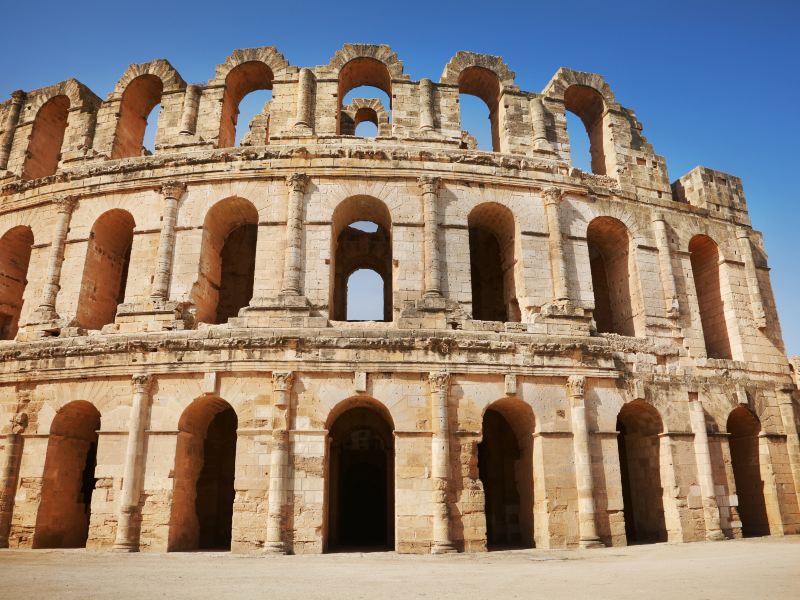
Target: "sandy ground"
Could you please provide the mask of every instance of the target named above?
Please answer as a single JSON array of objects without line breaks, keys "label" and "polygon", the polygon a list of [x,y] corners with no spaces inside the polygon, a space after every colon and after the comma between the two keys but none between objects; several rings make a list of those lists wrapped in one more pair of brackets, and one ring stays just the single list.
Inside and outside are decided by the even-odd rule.
[{"label": "sandy ground", "polygon": [[477,598],[484,599],[516,598],[625,599],[800,599],[800,536],[751,540],[566,551],[525,550],[442,556],[418,556],[387,553],[273,557],[244,556],[221,553],[159,554],[120,554],[79,550],[0,550],[0,598],[26,599],[163,598],[281,598],[311,600],[321,598],[349,599],[427,598],[436,600]]}]

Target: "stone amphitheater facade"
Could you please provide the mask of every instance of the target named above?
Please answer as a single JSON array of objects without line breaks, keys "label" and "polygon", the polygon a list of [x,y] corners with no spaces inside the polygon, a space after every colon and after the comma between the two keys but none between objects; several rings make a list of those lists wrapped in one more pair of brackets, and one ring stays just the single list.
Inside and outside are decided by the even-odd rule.
[{"label": "stone amphitheater facade", "polygon": [[[316,553],[348,547],[383,547],[403,552],[479,551],[509,545],[556,548],[791,534],[800,531],[797,362],[785,355],[761,234],[752,229],[740,178],[699,166],[670,185],[665,162],[648,143],[633,111],[620,105],[602,76],[560,68],[541,93],[521,91],[502,58],[458,51],[437,81],[410,79],[395,53],[386,46],[347,44],[325,66],[295,68],[273,47],[236,50],[204,85],[187,84],[165,59],[130,66],[105,102],[76,80],[15,94],[0,106],[0,413],[2,417],[0,546],[75,547],[162,551],[226,548],[240,552]],[[347,277],[368,268],[383,279],[383,321],[347,321]],[[494,152],[479,151],[460,123],[459,94],[479,96],[489,107]],[[571,167],[566,111],[580,116],[590,140],[593,174]],[[233,147],[239,101],[258,88],[273,94],[238,147]],[[347,92],[364,84],[387,92],[391,107],[369,98],[342,104]],[[154,153],[142,149],[147,116],[160,103]],[[374,121],[379,134],[370,140],[353,135],[361,121]],[[373,230],[350,226],[372,221]]]}]

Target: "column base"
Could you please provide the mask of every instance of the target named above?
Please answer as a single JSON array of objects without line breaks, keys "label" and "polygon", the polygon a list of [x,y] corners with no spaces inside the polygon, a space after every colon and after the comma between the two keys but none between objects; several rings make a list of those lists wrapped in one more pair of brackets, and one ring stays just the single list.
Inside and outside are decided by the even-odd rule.
[{"label": "column base", "polygon": [[279,328],[314,327],[321,328],[327,327],[329,321],[325,317],[313,315],[310,303],[305,296],[287,294],[272,298],[254,298],[248,306],[241,309],[238,316],[227,320],[232,327],[252,328],[254,327]]},{"label": "column base", "polygon": [[431,548],[431,554],[435,555],[456,553],[458,551],[455,547],[452,542],[434,542]]},{"label": "column base", "polygon": [[461,328],[463,322],[467,317],[457,302],[440,296],[433,295],[423,297],[418,300],[405,302],[397,322],[397,328],[402,329],[442,329]]},{"label": "column base", "polygon": [[123,552],[132,553],[140,551],[138,544],[131,543],[127,542],[115,542],[112,548],[112,552]]},{"label": "column base", "polygon": [[140,302],[120,304],[117,310],[114,322],[103,327],[103,333],[127,333],[150,332],[172,331],[190,329],[195,326],[191,303],[164,300],[157,298],[150,298]]},{"label": "column base", "polygon": [[548,335],[585,337],[591,334],[591,315],[581,307],[567,300],[557,300],[541,307],[539,313],[535,314],[528,326],[528,332]]},{"label": "column base", "polygon": [[284,555],[288,554],[286,546],[283,542],[266,542],[262,553],[269,555]]},{"label": "column base", "polygon": [[579,540],[579,547],[582,549],[588,549],[605,548],[606,546],[598,539],[597,538],[593,539]]},{"label": "column base", "polygon": [[705,539],[708,541],[724,541],[726,538],[724,534],[720,529],[719,530],[707,532]]}]

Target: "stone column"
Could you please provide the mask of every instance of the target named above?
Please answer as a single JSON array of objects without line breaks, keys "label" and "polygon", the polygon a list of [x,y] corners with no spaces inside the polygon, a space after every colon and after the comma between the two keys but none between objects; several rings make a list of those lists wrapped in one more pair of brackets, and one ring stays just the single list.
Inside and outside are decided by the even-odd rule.
[{"label": "stone column", "polygon": [[542,98],[532,98],[530,101],[530,109],[533,132],[533,145],[536,150],[552,150],[552,146],[547,138],[547,133],[545,115],[545,110]]},{"label": "stone column", "polygon": [[194,84],[191,84],[186,87],[180,125],[180,135],[194,135],[196,132],[196,128],[200,96],[200,87]]},{"label": "stone column", "polygon": [[286,485],[289,474],[289,444],[288,421],[291,398],[291,390],[294,380],[294,374],[290,372],[273,372],[272,378],[275,413],[275,419],[273,429],[273,446],[270,457],[267,534],[264,548],[266,553],[279,554],[286,554],[287,550],[283,537],[282,526],[286,492]]},{"label": "stone column", "polygon": [[9,548],[9,538],[21,461],[24,442],[23,434],[28,424],[28,415],[24,411],[15,415],[12,422],[12,429],[6,439],[6,446],[0,473],[0,548]]},{"label": "stone column", "polygon": [[308,178],[304,173],[295,173],[286,178],[290,191],[287,213],[286,236],[286,245],[284,265],[282,295],[301,296],[302,235],[303,201]]},{"label": "stone column", "polygon": [[11,152],[14,136],[19,120],[22,105],[26,96],[24,91],[18,90],[13,92],[12,91],[10,108],[7,114],[5,123],[3,125],[3,133],[0,139],[0,170],[6,169]]},{"label": "stone column", "polygon": [[573,448],[578,498],[579,545],[583,548],[595,548],[604,546],[597,533],[596,520],[596,508],[594,498],[594,482],[592,470],[592,458],[589,437],[589,428],[586,411],[584,390],[585,386],[585,378],[581,376],[570,376],[567,381],[567,389],[570,400],[571,421],[573,437]]},{"label": "stone column", "polygon": [[180,182],[165,182],[161,188],[161,192],[164,197],[164,208],[161,232],[157,254],[156,269],[151,291],[151,299],[167,300],[171,276],[175,242],[175,231],[177,219],[178,206],[180,198],[186,190],[186,186]]},{"label": "stone column", "polygon": [[135,552],[139,550],[139,531],[134,522],[138,516],[141,491],[145,465],[144,446],[144,437],[146,422],[151,400],[152,377],[148,375],[137,375],[132,377],[133,391],[133,398],[129,416],[128,437],[120,498],[116,536],[113,549],[118,551]]},{"label": "stone column", "polygon": [[745,267],[746,280],[750,298],[752,315],[757,328],[762,329],[766,327],[766,318],[763,301],[757,275],[752,247],[749,235],[747,229],[738,229],[736,233],[740,248],[740,250]]},{"label": "stone column", "polygon": [[664,214],[660,212],[654,214],[653,225],[658,253],[659,263],[661,274],[661,278],[664,294],[665,307],[668,318],[677,318],[679,315],[679,304],[670,246]]},{"label": "stone column", "polygon": [[563,302],[569,300],[569,283],[561,229],[560,210],[559,206],[563,196],[561,190],[551,187],[542,191],[545,202],[545,207],[548,224],[549,236],[550,263],[553,283],[554,301]]},{"label": "stone column", "polygon": [[782,421],[786,435],[787,451],[789,459],[789,463],[792,474],[798,504],[800,507],[800,437],[797,430],[795,408],[792,399],[793,390],[789,387],[786,389],[778,391],[778,402]]},{"label": "stone column", "polygon": [[441,179],[435,177],[423,176],[418,180],[423,193],[424,237],[424,297],[441,297],[441,276],[440,272],[441,264],[438,240],[438,226],[439,222],[438,207],[438,191]]},{"label": "stone column", "polygon": [[433,427],[432,450],[433,515],[433,541],[431,550],[432,554],[440,554],[456,551],[450,537],[448,500],[450,461],[450,441],[448,411],[448,401],[450,377],[448,372],[434,372],[429,374],[429,380],[432,404],[432,419]]},{"label": "stone column", "polygon": [[721,530],[719,508],[716,498],[710,454],[710,449],[704,411],[703,407],[696,393],[690,393],[688,406],[691,427],[694,434],[694,447],[700,487],[702,498],[704,519],[706,528],[706,539],[712,541],[724,540],[724,535]]},{"label": "stone column", "polygon": [[48,263],[46,279],[40,304],[37,310],[48,318],[57,318],[55,311],[55,306],[57,295],[60,289],[60,277],[71,216],[78,202],[76,196],[66,196],[55,200],[58,213]]},{"label": "stone column", "polygon": [[295,127],[303,127],[312,128],[313,124],[311,111],[313,88],[313,75],[310,69],[306,68],[301,68],[298,75],[298,91],[297,98]]},{"label": "stone column", "polygon": [[419,81],[419,90],[420,94],[419,98],[420,122],[420,130],[423,132],[432,132],[435,128],[433,110],[433,98],[434,90],[432,80],[424,78]]}]

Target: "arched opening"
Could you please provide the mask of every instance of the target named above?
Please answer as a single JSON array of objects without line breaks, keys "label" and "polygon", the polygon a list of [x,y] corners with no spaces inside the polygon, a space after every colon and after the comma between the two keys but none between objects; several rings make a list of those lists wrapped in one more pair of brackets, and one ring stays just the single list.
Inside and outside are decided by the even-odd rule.
[{"label": "arched opening", "polygon": [[[500,151],[500,129],[499,125],[500,93],[500,81],[497,75],[491,70],[481,67],[473,66],[465,69],[460,73],[458,81],[461,127],[477,139],[479,149]],[[465,95],[477,97],[482,100],[488,110],[488,128],[485,122],[479,122],[487,115],[478,105],[468,99],[464,99]],[[490,140],[486,139],[487,128],[490,135]]]},{"label": "arched opening", "polygon": [[[266,90],[271,94],[261,94],[255,97],[263,101],[260,108],[246,105],[248,116],[253,116],[261,111],[266,101],[270,101],[274,76],[270,68],[265,64],[259,61],[250,61],[241,64],[230,71],[226,76],[221,115],[219,142],[219,148],[232,147],[244,137],[244,128],[238,127],[240,115],[240,106],[244,98],[249,94],[258,90]],[[246,126],[250,119],[243,119]]]},{"label": "arched opening", "polygon": [[100,413],[91,403],[84,401],[73,401],[62,407],[53,419],[48,440],[40,502],[37,515],[33,543],[33,548],[71,548],[84,547],[87,542],[91,511],[91,500],[96,482],[95,475],[98,435],[101,423]]},{"label": "arched opening", "polygon": [[242,308],[248,306],[253,294],[258,226],[258,213],[253,204],[242,198],[234,197],[217,202],[208,212],[204,221],[198,279],[192,289],[192,300],[195,304],[197,321],[208,323],[225,323],[228,319],[237,315]]},{"label": "arched opening", "polygon": [[478,446],[478,460],[479,478],[483,484],[487,538],[487,545],[490,550],[507,547],[533,547],[533,435],[534,423],[533,414],[529,406],[518,400],[502,400],[492,404],[483,415],[482,440]]},{"label": "arched opening", "polygon": [[6,232],[0,239],[0,339],[9,340],[15,338],[18,328],[19,319],[23,303],[23,296],[27,283],[27,275],[34,239],[31,229],[26,226],[17,226]]},{"label": "arched opening", "polygon": [[67,125],[70,103],[68,97],[64,95],[59,95],[52,98],[42,105],[35,117],[23,167],[22,178],[28,180],[35,179],[52,175],[56,172],[61,156],[61,150]]},{"label": "arched opening", "polygon": [[373,401],[357,400],[349,403],[349,407],[335,417],[329,427],[330,446],[328,488],[328,525],[327,548],[334,551],[361,550],[389,550],[394,548],[394,466],[393,425],[388,412]]},{"label": "arched opening", "polygon": [[[567,88],[564,94],[565,109],[580,118],[588,136],[591,167],[591,172],[600,175],[607,175],[607,169],[604,132],[605,103],[601,94],[592,87],[576,84]],[[576,148],[585,147],[584,143],[578,142],[577,146],[573,145],[574,136],[570,135],[570,143],[574,165],[576,164],[574,152]]]},{"label": "arched opening", "polygon": [[347,321],[383,321],[385,314],[384,291],[385,283],[383,279],[376,271],[369,269],[358,269],[349,276],[347,282]]},{"label": "arched opening", "polygon": [[[391,122],[392,95],[391,76],[386,65],[375,59],[363,57],[351,60],[343,66],[339,74],[338,97],[337,124],[337,135],[344,135],[351,127],[355,128],[359,123],[345,123],[351,118],[344,114],[342,109],[354,99],[358,98],[365,99],[376,98],[380,100],[389,113],[389,118]],[[375,118],[376,130],[378,123],[377,115]]]},{"label": "arched opening", "polygon": [[739,406],[730,413],[727,422],[731,459],[738,502],[738,511],[742,526],[742,533],[744,537],[762,536],[770,534],[769,524],[764,494],[764,483],[761,476],[760,456],[759,447],[761,426],[757,417],[747,407]]},{"label": "arched opening", "polygon": [[[366,305],[369,314],[375,316],[377,298],[366,296],[373,288],[376,276],[382,280],[382,310],[376,320],[392,322],[392,264],[391,219],[387,206],[373,197],[358,196],[347,199],[335,209],[332,220],[332,251],[333,263],[331,267],[332,276],[330,313],[333,320],[368,320],[360,317],[364,314],[348,308],[350,300],[358,297],[358,305],[362,308]],[[371,271],[376,275],[362,274],[353,282],[360,285],[350,288],[351,276],[362,270]]]},{"label": "arched opening", "polygon": [[690,258],[700,314],[700,319],[708,358],[731,359],[732,355],[725,314],[725,307],[721,292],[720,271],[720,258],[717,245],[710,237],[703,235],[696,235],[690,241],[689,246]]},{"label": "arched opening", "polygon": [[144,146],[144,138],[148,123],[148,119],[156,106],[160,104],[163,88],[163,83],[161,79],[154,75],[147,74],[136,77],[127,86],[121,97],[119,115],[112,148],[112,159],[141,156],[148,153]]},{"label": "arched opening", "polygon": [[378,117],[377,113],[374,109],[367,107],[362,107],[355,113],[354,124],[355,128],[354,133],[356,137],[377,137],[378,133]]},{"label": "arched opening", "polygon": [[635,336],[637,332],[637,322],[640,318],[641,302],[634,302],[633,293],[636,289],[635,277],[636,271],[632,249],[632,241],[626,227],[619,220],[609,217],[598,217],[589,224],[587,231],[587,241],[595,302],[594,317],[598,333],[614,333],[627,336]]},{"label": "arched opening", "polygon": [[480,320],[510,322],[521,322],[521,314],[517,298],[515,277],[516,263],[516,227],[513,215],[509,209],[497,203],[483,203],[472,209],[468,217],[473,319]]},{"label": "arched opening", "polygon": [[628,543],[651,543],[667,541],[667,534],[664,515],[663,494],[660,472],[660,435],[663,430],[662,421],[656,409],[642,400],[637,400],[623,405],[617,419],[619,462],[620,466],[626,536]]},{"label": "arched opening", "polygon": [[235,411],[227,402],[216,396],[204,396],[193,401],[181,416],[178,427],[179,433],[176,447],[173,492],[168,544],[168,551],[217,550],[230,550],[231,544],[237,434],[238,420]]},{"label": "arched opening", "polygon": [[97,330],[114,321],[118,304],[124,302],[135,222],[131,214],[121,209],[113,209],[101,215],[96,221],[90,233],[78,303],[76,319],[81,327]]}]

